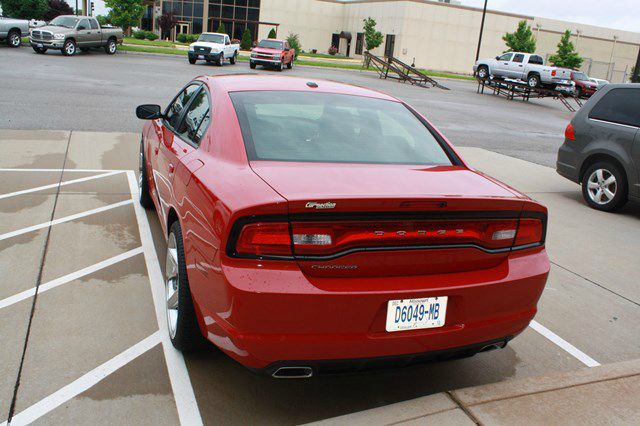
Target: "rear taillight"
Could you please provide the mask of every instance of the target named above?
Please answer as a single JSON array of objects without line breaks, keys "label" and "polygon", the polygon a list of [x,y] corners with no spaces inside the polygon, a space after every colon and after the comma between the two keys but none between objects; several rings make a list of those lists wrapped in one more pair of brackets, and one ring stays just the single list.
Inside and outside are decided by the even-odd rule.
[{"label": "rear taillight", "polygon": [[291,224],[291,231],[287,222],[265,222],[249,223],[242,228],[235,245],[235,255],[243,257],[289,257],[293,255],[308,256],[325,256],[347,252],[354,249],[404,248],[411,247],[471,245],[490,250],[498,250],[533,244],[542,242],[543,226],[541,219],[519,219],[480,219],[442,220],[407,220],[368,222],[358,221],[306,222],[295,222]]},{"label": "rear taillight", "polygon": [[533,219],[525,218],[520,220],[519,225],[514,246],[521,246],[540,243],[542,241],[543,233],[543,225],[541,219]]},{"label": "rear taillight", "polygon": [[236,244],[236,252],[238,255],[261,256],[291,256],[291,242],[288,223],[278,222],[267,222],[263,223],[254,223],[248,224],[243,227]]},{"label": "rear taillight", "polygon": [[572,123],[569,123],[566,128],[565,131],[565,139],[573,141],[575,140],[575,132]]},{"label": "rear taillight", "polygon": [[471,244],[490,249],[508,248],[512,246],[517,228],[517,219],[502,220],[487,219],[483,220],[460,220],[452,221],[442,220],[420,221],[384,221],[371,223],[356,221],[322,223],[312,222],[298,222],[292,224],[294,251],[296,255],[327,255],[358,248],[373,247],[399,247],[414,246]]},{"label": "rear taillight", "polygon": [[555,69],[551,71],[551,75],[554,76],[556,76],[557,72]]}]

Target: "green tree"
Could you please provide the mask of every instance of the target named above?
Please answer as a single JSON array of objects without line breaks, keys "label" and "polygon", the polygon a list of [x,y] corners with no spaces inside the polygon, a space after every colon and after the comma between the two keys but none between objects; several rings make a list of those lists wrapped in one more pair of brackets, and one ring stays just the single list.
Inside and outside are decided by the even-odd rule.
[{"label": "green tree", "polygon": [[49,10],[49,6],[47,0],[0,0],[0,5],[3,15],[6,16],[18,19],[42,19],[45,13]]},{"label": "green tree", "polygon": [[243,33],[241,42],[240,47],[243,50],[249,50],[252,48],[252,44],[253,40],[252,39],[252,35],[250,30],[247,26]]},{"label": "green tree", "polygon": [[225,26],[223,22],[220,22],[220,23],[216,31],[217,33],[226,34],[227,34]]},{"label": "green tree", "polygon": [[526,20],[523,20],[518,23],[518,27],[514,33],[506,33],[502,38],[510,51],[530,53],[534,53],[536,49],[536,40],[535,40],[530,26],[528,26]]},{"label": "green tree", "polygon": [[381,45],[383,40],[383,36],[382,33],[376,30],[376,22],[373,18],[369,17],[363,20],[364,24],[364,34],[366,49],[368,51],[372,50]]},{"label": "green tree", "polygon": [[571,30],[566,30],[557,46],[558,48],[556,54],[549,57],[549,61],[557,66],[572,69],[579,69],[583,62],[583,58],[574,50],[574,44],[570,41],[571,35]]},{"label": "green tree", "polygon": [[136,25],[138,25],[144,13],[144,8],[142,0],[103,0],[106,7],[111,9],[110,13],[112,22],[117,26],[120,26],[125,32],[129,33],[130,27]]},{"label": "green tree", "polygon": [[299,35],[295,33],[290,32],[286,39],[292,49],[293,48],[295,51],[296,58],[299,54],[301,50],[301,45],[299,39]]},{"label": "green tree", "polygon": [[268,34],[267,38],[275,39],[277,36],[275,29],[276,28],[272,28]]},{"label": "green tree", "polygon": [[96,20],[99,22],[100,26],[104,26],[111,25],[111,18],[109,14],[105,15],[98,15],[96,16]]}]

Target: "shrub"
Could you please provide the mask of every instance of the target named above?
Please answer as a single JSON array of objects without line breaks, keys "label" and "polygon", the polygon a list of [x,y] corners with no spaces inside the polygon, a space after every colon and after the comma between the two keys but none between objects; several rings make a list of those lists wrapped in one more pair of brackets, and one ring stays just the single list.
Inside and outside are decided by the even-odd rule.
[{"label": "shrub", "polygon": [[187,43],[187,39],[188,35],[189,34],[181,33],[177,35],[177,41],[181,43]]},{"label": "shrub", "polygon": [[158,39],[159,37],[157,34],[151,31],[147,31],[145,35],[145,38],[148,40],[153,41]]},{"label": "shrub", "polygon": [[328,50],[328,53],[331,55],[336,55],[338,53],[338,49],[337,47],[332,45]]},{"label": "shrub", "polygon": [[133,34],[134,38],[141,40],[145,39],[147,31],[140,30],[138,31],[133,31]]},{"label": "shrub", "polygon": [[286,40],[287,40],[291,48],[295,49],[295,56],[297,57],[301,51],[301,45],[299,39],[299,35],[294,33],[290,32]]},{"label": "shrub", "polygon": [[277,36],[275,29],[276,28],[272,28],[268,34],[268,36],[267,38],[275,39]]},{"label": "shrub", "polygon": [[218,33],[225,34],[227,33],[226,30],[225,26],[223,22],[220,22],[220,23],[216,31]]},{"label": "shrub", "polygon": [[242,41],[236,38],[233,38],[230,40],[231,44],[240,44],[241,42]]},{"label": "shrub", "polygon": [[252,36],[251,32],[249,28],[246,28],[243,33],[242,38],[240,45],[241,50],[249,50],[251,49],[252,41]]}]

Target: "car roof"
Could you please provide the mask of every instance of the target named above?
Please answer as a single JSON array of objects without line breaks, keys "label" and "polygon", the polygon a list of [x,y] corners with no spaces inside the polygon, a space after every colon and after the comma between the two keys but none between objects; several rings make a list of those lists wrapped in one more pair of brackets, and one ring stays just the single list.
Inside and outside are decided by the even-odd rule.
[{"label": "car roof", "polygon": [[[230,75],[206,76],[197,77],[205,82],[211,87],[215,87],[218,91],[230,92],[245,91],[302,91],[343,94],[368,97],[399,102],[398,99],[380,92],[362,87],[350,85],[332,81],[316,79],[294,77],[274,76],[259,74],[228,74]],[[318,86],[314,88],[312,83],[314,83]]]}]

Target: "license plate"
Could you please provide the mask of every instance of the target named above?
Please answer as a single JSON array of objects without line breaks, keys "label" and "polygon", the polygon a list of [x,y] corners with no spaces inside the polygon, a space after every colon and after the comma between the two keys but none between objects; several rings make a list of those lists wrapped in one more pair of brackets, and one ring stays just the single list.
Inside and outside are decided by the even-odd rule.
[{"label": "license plate", "polygon": [[43,46],[43,44],[41,43],[37,43],[37,47],[40,48],[44,47]]},{"label": "license plate", "polygon": [[447,296],[436,297],[417,299],[392,300],[388,302],[386,325],[386,331],[391,332],[398,331],[440,327],[444,326],[445,322],[447,302]]}]

